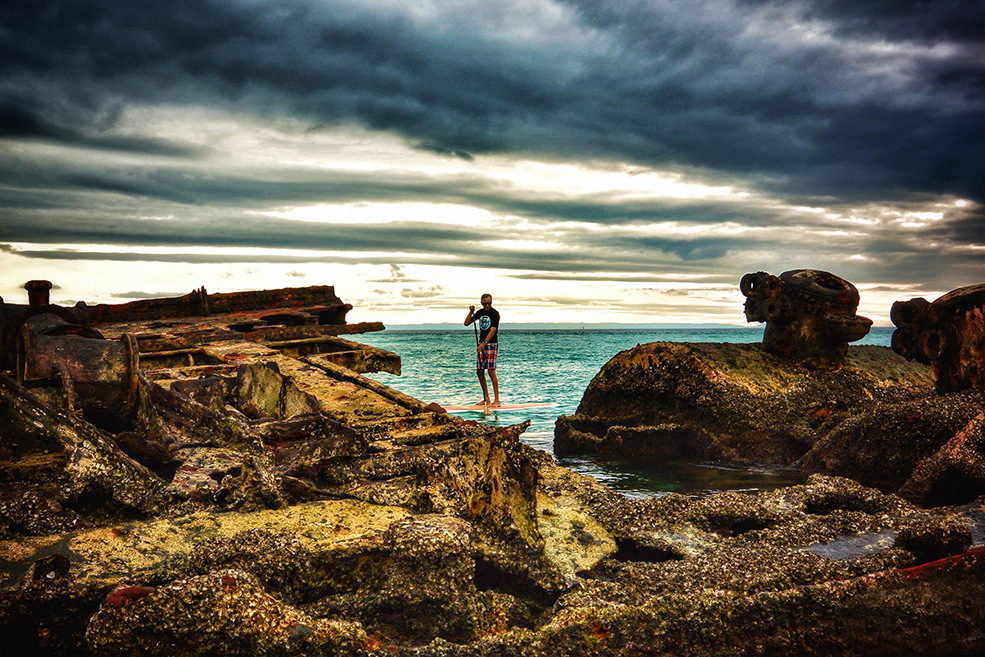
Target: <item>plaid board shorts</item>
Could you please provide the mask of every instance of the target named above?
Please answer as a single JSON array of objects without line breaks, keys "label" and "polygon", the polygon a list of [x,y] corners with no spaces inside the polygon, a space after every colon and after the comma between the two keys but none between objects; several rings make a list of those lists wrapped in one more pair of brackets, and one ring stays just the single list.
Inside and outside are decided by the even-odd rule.
[{"label": "plaid board shorts", "polygon": [[476,369],[492,370],[495,370],[498,354],[498,343],[488,343],[483,347],[483,351],[481,353],[477,351]]}]

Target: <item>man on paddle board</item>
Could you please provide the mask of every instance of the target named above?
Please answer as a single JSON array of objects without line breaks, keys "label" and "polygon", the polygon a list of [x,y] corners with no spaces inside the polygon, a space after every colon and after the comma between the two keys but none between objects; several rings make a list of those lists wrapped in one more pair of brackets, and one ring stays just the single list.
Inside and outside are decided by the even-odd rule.
[{"label": "man on paddle board", "polygon": [[482,308],[476,313],[475,306],[471,306],[463,324],[467,326],[476,321],[479,329],[477,341],[477,357],[476,372],[479,379],[483,395],[483,405],[490,405],[488,390],[484,373],[488,371],[493,388],[494,400],[491,405],[494,409],[501,406],[496,368],[496,363],[498,355],[498,330],[500,318],[499,312],[492,307],[492,295],[487,293],[481,296],[480,301]]}]

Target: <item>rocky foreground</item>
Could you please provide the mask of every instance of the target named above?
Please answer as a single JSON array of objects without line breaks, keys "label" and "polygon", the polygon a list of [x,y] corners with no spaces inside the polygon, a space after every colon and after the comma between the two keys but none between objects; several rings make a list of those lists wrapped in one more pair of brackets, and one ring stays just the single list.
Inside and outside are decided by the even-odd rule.
[{"label": "rocky foreground", "polygon": [[[805,484],[756,495],[725,493],[698,500],[677,495],[629,500],[520,443],[525,424],[499,429],[460,420],[359,375],[358,371],[400,367],[396,356],[333,337],[356,329],[310,321],[315,312],[281,313],[258,319],[232,315],[176,322],[144,317],[104,327],[105,336],[132,335],[141,355],[129,411],[113,418],[91,410],[76,384],[0,374],[0,626],[5,646],[16,654],[85,655],[627,655],[980,654],[985,647],[985,497],[928,508],[845,478],[814,474]],[[772,424],[761,453],[801,459],[839,427],[878,408],[917,404],[929,382],[919,369],[881,369],[879,357],[810,388],[756,353],[719,349],[735,362],[723,375],[702,363],[712,347],[645,345],[623,363],[643,370],[622,380],[640,382],[621,419],[663,385],[644,371],[679,372],[676,408],[604,431],[625,442],[679,436],[704,422],[716,432],[734,428],[748,437]],[[760,425],[713,412],[709,396],[764,412]],[[751,458],[757,453],[709,430],[702,451]],[[977,453],[983,421],[973,417],[952,453]],[[762,388],[754,388],[737,373],[744,367],[763,368]],[[620,401],[593,382],[597,410]],[[811,398],[824,400],[807,421],[796,418]],[[763,389],[788,403],[762,407]],[[181,303],[208,308],[205,291]],[[855,405],[850,390],[867,390],[869,401]],[[799,432],[793,440],[778,429],[785,421]]]},{"label": "rocky foreground", "polygon": [[[0,623],[6,640],[29,653],[194,655],[237,654],[575,655],[580,654],[974,654],[982,648],[985,553],[982,548],[982,503],[928,510],[846,479],[815,476],[806,484],[757,495],[726,493],[695,501],[676,495],[633,501],[554,464],[550,457],[518,443],[522,425],[505,432],[474,425],[379,395],[351,374],[342,381],[315,370],[291,379],[267,366],[240,365],[232,409],[291,397],[283,387],[319,384],[321,395],[301,395],[315,406],[296,416],[250,422],[144,380],[144,425],[121,438],[45,404],[5,376],[0,382],[3,398],[3,533],[0,549]],[[329,418],[325,401],[336,384],[349,393]],[[269,396],[250,395],[248,382],[265,377]],[[181,462],[168,479],[161,457]]]}]

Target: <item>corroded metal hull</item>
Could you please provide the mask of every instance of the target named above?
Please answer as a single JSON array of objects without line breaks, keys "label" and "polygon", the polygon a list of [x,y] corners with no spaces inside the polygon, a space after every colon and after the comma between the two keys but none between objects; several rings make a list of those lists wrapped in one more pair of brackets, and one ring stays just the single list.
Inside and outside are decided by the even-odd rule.
[{"label": "corroded metal hull", "polygon": [[747,322],[766,322],[763,344],[770,353],[817,368],[838,367],[843,363],[849,342],[859,340],[867,334],[873,322],[867,318],[856,315],[859,299],[858,291],[850,282],[828,272],[809,269],[786,271],[778,277],[762,272],[745,274],[740,281],[740,289],[746,298],[744,309]]},{"label": "corroded metal hull", "polygon": [[985,283],[955,289],[931,303],[922,298],[895,302],[892,307],[891,318],[897,328],[892,337],[892,348],[898,353],[909,359],[931,365],[937,377],[937,389],[943,393],[973,388],[985,388]]}]

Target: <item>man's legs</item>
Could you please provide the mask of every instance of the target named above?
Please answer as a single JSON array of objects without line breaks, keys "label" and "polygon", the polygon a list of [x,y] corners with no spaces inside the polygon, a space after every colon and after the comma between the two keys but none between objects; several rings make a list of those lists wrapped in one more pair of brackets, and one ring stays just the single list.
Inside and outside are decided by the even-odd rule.
[{"label": "man's legs", "polygon": [[[489,369],[489,373],[493,388],[494,394],[494,401],[492,405],[494,407],[501,407],[499,392],[498,379],[495,369]],[[488,402],[488,395],[486,389],[484,378],[482,385],[485,398]]]},{"label": "man's legs", "polygon": [[[484,374],[483,375],[484,370],[478,367],[476,371],[483,394],[483,403],[489,404],[489,398],[486,380]],[[490,371],[492,379],[494,383],[494,391],[496,391],[496,398],[498,403],[498,384],[496,380],[494,371]]]}]

